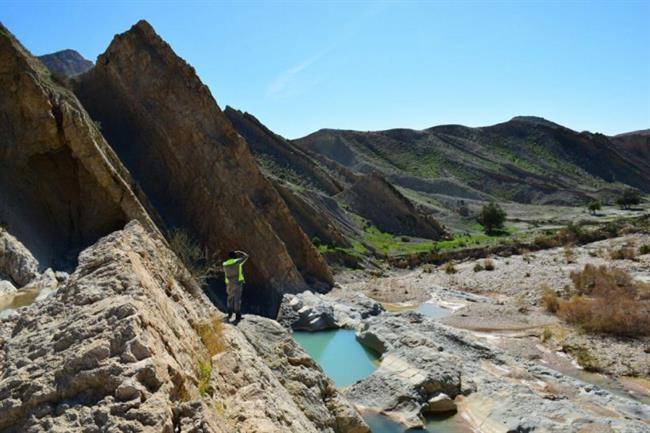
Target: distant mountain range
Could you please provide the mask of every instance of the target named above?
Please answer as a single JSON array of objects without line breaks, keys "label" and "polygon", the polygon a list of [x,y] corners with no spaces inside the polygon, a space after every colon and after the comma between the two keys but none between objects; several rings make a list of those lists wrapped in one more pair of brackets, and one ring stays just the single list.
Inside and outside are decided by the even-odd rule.
[{"label": "distant mountain range", "polygon": [[380,171],[395,185],[425,194],[439,194],[476,199],[510,200],[522,203],[576,205],[595,198],[610,199],[627,185],[650,193],[650,160],[646,157],[650,147],[646,130],[614,137],[586,132],[580,133],[538,117],[516,117],[507,122],[487,127],[473,128],[457,125],[436,126],[422,131],[404,129],[370,132],[324,129],[295,141],[297,146],[331,159],[356,172]]}]

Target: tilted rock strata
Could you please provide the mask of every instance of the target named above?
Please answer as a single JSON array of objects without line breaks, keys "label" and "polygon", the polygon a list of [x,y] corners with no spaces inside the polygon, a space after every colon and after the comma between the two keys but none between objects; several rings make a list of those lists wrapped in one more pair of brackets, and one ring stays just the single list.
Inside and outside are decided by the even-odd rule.
[{"label": "tilted rock strata", "polygon": [[[275,322],[261,318],[245,318],[241,325],[243,330],[223,324],[223,350],[212,358],[197,330],[204,322],[220,317],[159,237],[153,237],[134,221],[124,229],[107,236],[80,254],[78,267],[63,286],[52,297],[24,309],[21,315],[0,321],[0,431],[9,433],[30,432],[83,432],[104,430],[137,432],[270,433],[368,433],[367,428],[357,413],[340,395],[320,370]],[[211,376],[205,378],[206,367]]]},{"label": "tilted rock strata", "polygon": [[332,283],[332,276],[325,262],[295,221],[278,194],[260,172],[244,140],[238,135],[192,67],[176,55],[168,44],[159,37],[148,23],[141,21],[126,32],[116,36],[106,52],[99,57],[95,67],[80,77],[76,87],[78,95],[95,119],[100,121],[110,143],[132,172],[169,226],[185,228],[212,252],[222,257],[232,248],[251,252],[251,259],[247,265],[250,284],[244,295],[244,305],[254,311],[275,315],[282,293],[303,291],[311,284],[324,289]]},{"label": "tilted rock strata", "polygon": [[[237,326],[257,353],[271,369],[282,386],[289,391],[291,398],[309,421],[308,426],[299,428],[294,424],[298,419],[292,420],[291,431],[302,432],[330,432],[367,433],[369,429],[352,406],[338,391],[332,381],[323,374],[320,368],[300,347],[285,329],[274,321],[254,316],[249,316]],[[276,416],[280,415],[277,411],[268,409],[277,404],[277,396],[270,395],[265,410],[269,412],[274,412]],[[234,416],[240,416],[237,409]],[[261,432],[258,428],[255,432]]]},{"label": "tilted rock strata", "polygon": [[75,96],[68,90],[52,80],[49,71],[23,47],[5,28],[0,25],[0,113],[0,144],[0,222],[33,253],[43,267],[48,267],[87,246],[100,237],[122,226],[130,219],[137,219],[153,231],[154,225],[141,200],[132,189],[128,173],[121,164]]},{"label": "tilted rock strata", "polygon": [[407,235],[436,240],[446,236],[446,232],[442,225],[430,216],[420,213],[412,203],[378,173],[373,173],[361,177],[353,186],[341,194],[342,200],[346,203],[357,213],[369,221],[379,229],[390,233]]}]

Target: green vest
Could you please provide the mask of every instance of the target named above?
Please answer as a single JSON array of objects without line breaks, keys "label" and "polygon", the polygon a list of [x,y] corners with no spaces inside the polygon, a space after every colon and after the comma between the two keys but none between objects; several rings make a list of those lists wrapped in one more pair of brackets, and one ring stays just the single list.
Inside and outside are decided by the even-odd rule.
[{"label": "green vest", "polygon": [[[238,259],[230,259],[223,262],[222,265],[224,269],[225,277],[225,283],[228,284],[229,280],[228,276],[235,277],[236,275],[239,282],[244,282],[243,263],[240,263],[242,259]],[[233,269],[237,265],[237,270]]]}]

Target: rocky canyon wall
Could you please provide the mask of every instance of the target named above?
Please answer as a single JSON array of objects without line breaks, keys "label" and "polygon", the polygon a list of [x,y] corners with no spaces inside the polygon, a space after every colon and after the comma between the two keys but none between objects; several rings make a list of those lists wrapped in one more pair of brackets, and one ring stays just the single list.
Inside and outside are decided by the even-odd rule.
[{"label": "rocky canyon wall", "polygon": [[249,286],[245,292],[244,304],[253,312],[275,314],[283,293],[301,291],[311,287],[325,291],[332,282],[332,276],[325,262],[295,221],[277,192],[259,171],[245,141],[238,135],[192,67],[176,55],[168,44],[159,37],[148,23],[141,21],[126,32],[116,36],[105,53],[100,56],[94,68],[79,78],[76,84],[77,94],[94,119],[101,122],[103,134],[140,184],[168,226],[184,228],[212,253],[222,258],[231,249],[245,250],[251,254],[249,269]]}]

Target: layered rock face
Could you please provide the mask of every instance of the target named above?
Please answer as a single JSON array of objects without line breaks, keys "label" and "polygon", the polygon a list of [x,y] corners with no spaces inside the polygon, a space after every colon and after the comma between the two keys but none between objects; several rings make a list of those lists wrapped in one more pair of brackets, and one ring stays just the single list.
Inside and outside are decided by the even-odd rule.
[{"label": "layered rock face", "polygon": [[246,140],[263,172],[272,182],[289,208],[293,216],[310,238],[316,239],[330,247],[327,256],[331,263],[343,263],[347,266],[356,267],[359,263],[354,254],[348,254],[355,241],[358,245],[363,243],[364,220],[384,231],[399,235],[407,235],[437,240],[445,235],[445,230],[437,221],[417,208],[395,188],[378,174],[362,175],[356,174],[326,156],[302,148],[271,131],[252,115],[228,107],[225,112],[235,128]]},{"label": "layered rock face", "polygon": [[379,174],[374,173],[362,177],[350,188],[342,194],[343,201],[356,210],[358,214],[374,224],[379,229],[386,232],[413,236],[430,239],[439,239],[445,236],[445,229],[432,217],[419,213],[412,203],[407,199]]},{"label": "layered rock face", "polygon": [[40,56],[38,58],[51,72],[66,77],[73,77],[87,71],[93,67],[93,63],[85,58],[75,50],[68,49]]},{"label": "layered rock face", "polygon": [[63,262],[56,267],[66,266],[73,262],[77,252],[100,237],[120,227],[129,219],[137,219],[150,228],[155,228],[141,200],[136,196],[127,172],[121,164],[77,99],[70,91],[53,81],[49,71],[24,48],[4,27],[0,27],[0,113],[0,179],[0,220],[36,257],[43,267],[52,266],[54,261]]},{"label": "layered rock face", "polygon": [[293,183],[304,187],[308,186],[322,191],[328,195],[333,195],[342,191],[343,187],[326,171],[314,160],[302,150],[283,138],[278,136],[271,131],[252,115],[227,107],[224,112],[239,134],[243,136],[262,166],[266,165],[270,175],[286,178]]},{"label": "layered rock face", "polygon": [[357,413],[338,392],[332,383],[276,322],[262,318],[248,317],[237,327],[219,324],[220,315],[195,285],[175,256],[158,236],[149,234],[139,223],[131,222],[125,229],[111,234],[81,253],[77,269],[54,295],[25,309],[20,315],[0,321],[0,431],[10,433],[27,432],[84,432],[97,431],[227,433],[368,433],[368,429]]},{"label": "layered rock face", "polygon": [[297,224],[276,191],[260,172],[243,139],[238,135],[192,67],[179,58],[145,21],[141,21],[126,33],[117,36],[92,70],[80,77],[76,87],[78,95],[95,120],[101,121],[103,133],[143,188],[169,227],[182,227],[216,255],[224,257],[229,250],[238,249],[251,253],[248,284],[243,304],[253,311],[274,314],[277,309],[282,293],[303,291],[311,286],[324,289],[333,282],[327,265]]}]

